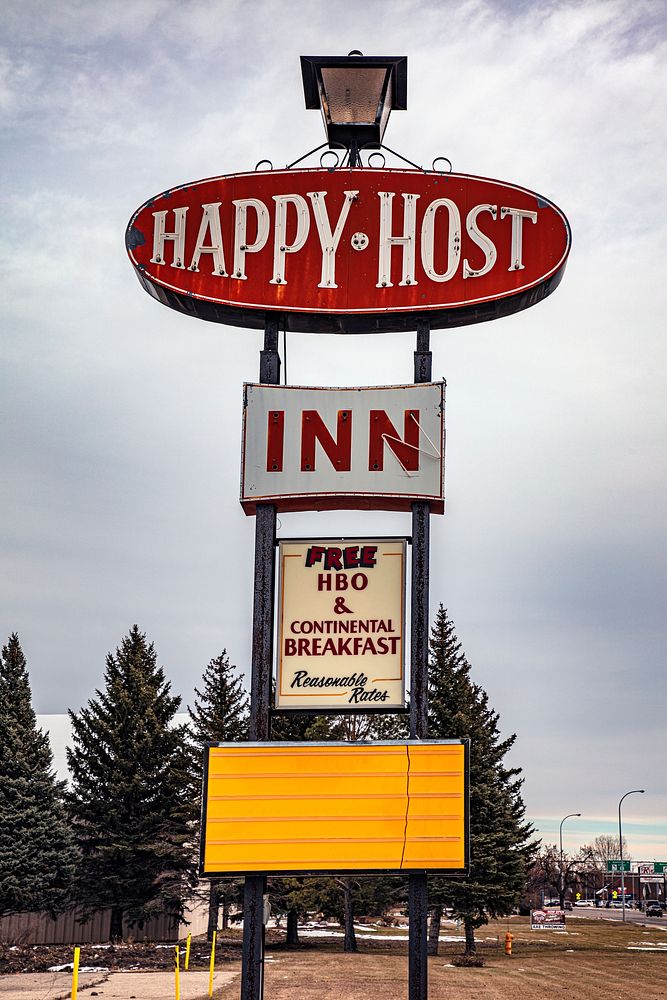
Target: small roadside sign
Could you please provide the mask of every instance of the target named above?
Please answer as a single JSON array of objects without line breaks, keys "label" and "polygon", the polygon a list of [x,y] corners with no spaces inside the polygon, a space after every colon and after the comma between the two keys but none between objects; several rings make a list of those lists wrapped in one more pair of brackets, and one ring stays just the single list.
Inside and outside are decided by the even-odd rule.
[{"label": "small roadside sign", "polygon": [[554,908],[531,910],[531,930],[565,930],[565,914],[563,910]]}]

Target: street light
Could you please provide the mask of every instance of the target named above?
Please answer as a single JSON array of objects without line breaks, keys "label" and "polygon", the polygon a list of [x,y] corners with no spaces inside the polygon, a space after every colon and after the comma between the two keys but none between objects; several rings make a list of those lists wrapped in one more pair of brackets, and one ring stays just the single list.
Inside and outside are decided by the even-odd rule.
[{"label": "street light", "polygon": [[623,853],[621,814],[621,806],[624,799],[631,794],[645,794],[645,789],[629,790],[624,794],[619,801],[618,808],[619,834],[620,863],[621,869],[622,908],[622,919],[625,923],[625,885],[624,876]]},{"label": "street light", "polygon": [[360,165],[359,148],[370,144],[380,147],[391,110],[407,110],[407,57],[366,57],[356,49],[346,57],[301,56],[301,65],[306,108],[322,112],[329,145],[345,147],[349,152],[349,166],[354,167]]},{"label": "street light", "polygon": [[581,813],[573,813],[571,814],[567,814],[561,821],[559,830],[560,852],[560,903],[561,909],[563,909],[564,903],[564,896],[565,888],[564,881],[563,858],[563,851],[562,830],[565,820],[572,817],[580,817]]}]

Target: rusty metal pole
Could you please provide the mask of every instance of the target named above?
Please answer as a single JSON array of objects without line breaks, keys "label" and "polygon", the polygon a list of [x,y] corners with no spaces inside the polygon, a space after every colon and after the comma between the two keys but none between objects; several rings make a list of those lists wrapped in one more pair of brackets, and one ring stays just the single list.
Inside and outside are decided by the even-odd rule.
[{"label": "rusty metal pole", "polygon": [[[428,734],[428,677],[430,506],[429,502],[416,502],[412,505],[412,568],[411,615],[410,739],[425,739]],[[409,913],[409,957],[408,994],[409,1000],[427,1000],[428,988],[427,943],[428,890],[426,875],[410,875],[408,894]],[[432,378],[432,355],[430,349],[430,329],[428,321],[418,321],[416,349],[414,353],[414,383],[430,382]]]},{"label": "rusty metal pole", "polygon": [[[255,523],[255,557],[249,740],[260,742],[270,741],[270,701],[272,668],[276,522],[276,507],[271,504],[257,504]],[[246,876],[244,890],[244,915],[241,990],[241,1000],[261,1000],[263,993],[264,963],[263,902],[266,885],[266,876]],[[279,317],[270,314],[265,321],[264,348],[260,353],[259,383],[278,385],[280,380],[280,359],[278,351]]]}]

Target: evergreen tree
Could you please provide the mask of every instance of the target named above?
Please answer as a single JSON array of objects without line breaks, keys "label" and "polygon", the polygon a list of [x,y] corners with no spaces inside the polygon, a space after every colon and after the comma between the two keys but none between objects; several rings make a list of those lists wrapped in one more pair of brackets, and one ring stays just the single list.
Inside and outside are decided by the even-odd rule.
[{"label": "evergreen tree", "polygon": [[224,648],[220,655],[210,661],[204,672],[202,690],[195,688],[194,707],[187,707],[190,723],[189,747],[192,754],[193,776],[198,794],[200,794],[205,746],[210,743],[234,742],[248,740],[248,697],[236,667],[230,663],[227,653]]},{"label": "evergreen tree", "polygon": [[57,782],[52,766],[53,760],[47,734],[37,728],[26,662],[17,634],[13,633],[2,650],[0,660],[0,916],[15,912],[48,911],[54,913],[66,907],[69,901],[69,891],[76,863],[76,853],[62,801],[64,782]]},{"label": "evergreen tree", "polygon": [[326,742],[343,738],[338,733],[337,721],[336,717],[319,715],[301,712],[283,712],[279,714],[272,714],[271,723],[271,740],[283,742]]},{"label": "evergreen tree", "polygon": [[[231,665],[225,649],[221,654],[210,661],[203,674],[203,690],[195,689],[194,708],[189,707],[191,765],[194,787],[194,799],[198,802],[202,787],[203,762],[206,745],[210,743],[235,742],[248,739],[248,698],[235,666]],[[230,903],[239,899],[244,880],[236,879],[210,879],[208,891],[209,911],[207,936],[210,942],[217,927],[220,905],[223,910],[223,929],[227,928]]]},{"label": "evergreen tree", "polygon": [[106,656],[105,687],[79,713],[69,712],[73,730],[73,748],[67,750],[72,782],[69,800],[82,859],[77,888],[79,899],[88,912],[110,907],[112,911],[110,936],[113,941],[122,939],[124,918],[132,926],[159,912],[182,913],[184,895],[192,883],[192,803],[189,791],[186,726],[172,726],[181,699],[170,694],[170,686],[157,662],[155,650],[135,624],[115,652]]},{"label": "evergreen tree", "polygon": [[499,715],[489,706],[487,693],[470,679],[470,667],[445,609],[440,605],[430,642],[429,683],[429,737],[452,738],[470,738],[470,878],[457,880],[438,877],[429,880],[430,901],[439,907],[445,902],[452,906],[454,915],[464,920],[467,953],[475,951],[474,930],[493,917],[508,915],[516,904],[525,884],[527,869],[538,846],[530,841],[534,829],[526,820],[521,791],[523,781],[520,768],[506,766],[504,758],[516,740],[515,734],[502,740],[498,729]]}]

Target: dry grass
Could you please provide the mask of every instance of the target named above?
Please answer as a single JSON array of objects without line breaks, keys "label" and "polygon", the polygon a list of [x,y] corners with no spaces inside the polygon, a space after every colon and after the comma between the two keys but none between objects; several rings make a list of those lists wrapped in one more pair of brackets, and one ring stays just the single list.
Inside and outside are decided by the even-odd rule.
[{"label": "dry grass", "polygon": [[[667,997],[667,952],[632,950],[667,941],[667,929],[648,929],[594,920],[570,920],[567,933],[531,932],[526,918],[513,918],[482,929],[479,936],[486,967],[479,969],[456,968],[451,965],[453,955],[462,951],[462,944],[442,943],[439,956],[429,960],[429,1000],[541,1000],[545,997],[581,1000],[654,1000]],[[341,940],[310,939],[306,948],[293,952],[276,946],[268,950],[265,995],[268,1000],[404,1000],[407,996],[407,948],[403,942],[359,942],[360,952],[355,955],[343,954]],[[216,1000],[237,1000],[238,981],[216,992]],[[505,957],[502,946],[508,926],[514,935],[512,958]]]}]

